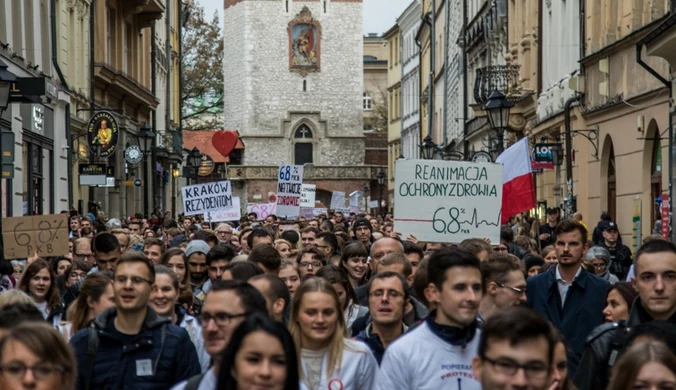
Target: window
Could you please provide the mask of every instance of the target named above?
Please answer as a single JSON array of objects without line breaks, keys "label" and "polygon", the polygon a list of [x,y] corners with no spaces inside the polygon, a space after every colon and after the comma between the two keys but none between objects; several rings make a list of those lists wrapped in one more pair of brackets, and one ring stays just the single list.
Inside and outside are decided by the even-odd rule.
[{"label": "window", "polygon": [[307,91],[307,81],[305,80],[303,80],[303,90],[304,92]]},{"label": "window", "polygon": [[115,18],[114,11],[109,8],[108,10],[107,31],[107,62],[112,65],[113,61],[113,49],[114,41],[113,34],[115,22]]},{"label": "window", "polygon": [[294,134],[294,164],[298,165],[302,165],[313,162],[313,135],[311,129],[305,124],[301,124],[296,130]]},{"label": "window", "polygon": [[370,92],[364,92],[363,95],[363,110],[366,111],[370,111],[372,108],[372,96]]}]

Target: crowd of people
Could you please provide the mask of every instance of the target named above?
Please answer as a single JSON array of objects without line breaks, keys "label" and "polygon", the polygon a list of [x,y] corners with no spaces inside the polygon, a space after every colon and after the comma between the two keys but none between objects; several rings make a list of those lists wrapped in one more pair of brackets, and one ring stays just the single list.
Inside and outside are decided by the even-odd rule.
[{"label": "crowd of people", "polygon": [[345,214],[338,211],[312,218],[285,221],[271,214],[262,219],[252,212],[236,222],[209,224],[200,218],[153,214],[148,220],[139,215],[123,220],[73,213],[69,217],[69,254],[64,256],[0,261],[0,389],[167,389],[184,390],[243,389],[496,389],[554,390],[559,389],[676,389],[676,245],[658,236],[647,236],[635,254],[622,242],[617,224],[604,212],[598,225],[590,232],[579,213],[563,219],[559,208],[548,208],[543,223],[519,214],[501,228],[500,243],[478,237],[455,244],[422,242],[412,235],[403,237],[395,231],[391,215]]}]

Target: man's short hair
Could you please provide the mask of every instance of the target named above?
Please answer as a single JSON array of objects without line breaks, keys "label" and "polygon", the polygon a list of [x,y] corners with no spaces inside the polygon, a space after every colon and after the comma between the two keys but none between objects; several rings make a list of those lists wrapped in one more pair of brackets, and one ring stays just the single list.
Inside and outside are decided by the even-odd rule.
[{"label": "man's short hair", "polygon": [[407,255],[412,254],[416,254],[420,257],[421,261],[424,257],[424,253],[422,249],[419,245],[413,242],[408,241],[404,241],[402,244],[404,248],[404,254]]},{"label": "man's short hair", "polygon": [[425,296],[425,290],[429,284],[428,274],[429,262],[429,258],[423,258],[420,263],[417,271],[414,277],[413,286],[415,293],[416,298],[424,305],[429,308],[430,304]]},{"label": "man's short hair", "polygon": [[524,274],[524,270],[520,260],[519,260],[512,255],[492,252],[485,261],[481,263],[482,286],[485,288],[489,282],[493,282],[497,284],[503,284],[507,282],[509,272],[518,271]]},{"label": "man's short hair", "polygon": [[548,349],[549,364],[552,365],[554,349],[556,342],[552,328],[548,321],[531,309],[523,307],[513,307],[499,311],[485,321],[479,343],[478,354],[480,358],[485,359],[489,344],[496,341],[508,341],[511,347],[516,347],[524,341],[543,338],[547,341]]},{"label": "man's short hair", "polygon": [[275,240],[274,239],[272,235],[265,229],[261,228],[257,228],[252,230],[251,235],[250,233],[247,237],[247,243],[250,249],[253,249],[253,244],[254,238],[259,237],[266,237],[270,238],[271,242]]},{"label": "man's short hair", "polygon": [[208,266],[214,261],[220,260],[224,260],[230,262],[235,256],[235,252],[229,245],[223,244],[217,244],[212,248],[208,251],[206,258],[206,265]]},{"label": "man's short hair", "polygon": [[219,243],[219,241],[215,234],[211,231],[207,230],[197,230],[193,235],[192,240],[201,240],[206,242],[215,245]]},{"label": "man's short hair", "polygon": [[640,257],[644,254],[662,253],[665,252],[676,254],[676,245],[670,241],[664,240],[650,240],[642,245],[637,252],[635,258],[634,263],[637,265]]},{"label": "man's short hair", "polygon": [[334,224],[330,221],[329,220],[325,220],[320,224],[321,229],[325,230],[329,232],[333,232],[334,228]]},{"label": "man's short hair", "polygon": [[180,230],[177,228],[171,228],[166,231],[166,234],[172,237],[172,238],[182,234],[181,230]]},{"label": "man's short hair", "polygon": [[94,253],[110,253],[116,249],[120,249],[120,245],[119,241],[115,235],[111,233],[107,232],[101,232],[96,235],[91,241],[91,251]]},{"label": "man's short hair", "polygon": [[402,265],[404,275],[407,279],[412,273],[412,268],[411,264],[408,259],[404,254],[400,253],[389,253],[382,257],[377,266],[374,272],[378,272],[378,268],[382,266]]},{"label": "man's short hair", "polygon": [[162,229],[165,231],[169,229],[178,228],[178,224],[175,219],[170,218],[166,218],[162,223]]},{"label": "man's short hair", "polygon": [[166,249],[165,243],[163,241],[159,239],[154,237],[151,237],[144,240],[143,245],[144,249],[148,248],[151,246],[159,246],[160,248],[161,253],[164,253]]},{"label": "man's short hair", "polygon": [[454,267],[467,267],[474,268],[480,271],[480,263],[477,257],[471,253],[463,249],[451,247],[443,247],[430,256],[428,268],[428,279],[429,283],[433,283],[440,291],[443,284],[446,279],[447,275],[446,271]]},{"label": "man's short hair", "polygon": [[252,232],[254,230],[250,227],[245,227],[239,231],[238,240],[241,243],[242,238],[248,233]]},{"label": "man's short hair", "polygon": [[250,262],[262,265],[266,269],[272,271],[279,269],[281,265],[281,256],[272,244],[265,244],[254,247],[248,257],[247,261]]},{"label": "man's short hair", "polygon": [[302,231],[302,233],[314,233],[316,237],[319,232],[318,229],[315,228],[311,226],[307,226],[309,227],[305,227]]},{"label": "man's short hair", "polygon": [[317,239],[321,238],[324,242],[332,248],[332,253],[335,253],[338,247],[338,242],[337,238],[335,234],[331,232],[322,232],[318,234],[317,233],[316,239]]},{"label": "man's short hair", "polygon": [[493,252],[493,250],[490,244],[484,240],[479,238],[471,238],[463,240],[459,245],[459,248],[463,249],[468,251],[476,256],[478,256],[481,252],[485,251],[489,253],[489,254]]},{"label": "man's short hair", "polygon": [[31,321],[40,322],[44,322],[44,319],[41,313],[34,304],[22,303],[12,303],[0,308],[0,329],[10,329],[24,322]]},{"label": "man's short hair", "polygon": [[154,265],[151,260],[147,257],[141,252],[137,251],[128,251],[121,256],[118,260],[115,266],[115,270],[114,274],[116,274],[117,268],[119,268],[121,264],[130,263],[142,263],[146,265],[149,271],[150,281],[154,283],[155,281],[155,272]]},{"label": "man's short hair", "polygon": [[312,254],[315,259],[321,262],[323,266],[327,264],[327,260],[324,255],[319,249],[314,246],[307,246],[309,247],[305,247],[299,251],[296,257],[296,260],[299,265],[304,254],[308,254],[308,253]]},{"label": "man's short hair", "polygon": [[581,242],[583,245],[587,243],[587,239],[588,233],[586,228],[580,223],[574,220],[570,219],[565,219],[557,224],[554,231],[554,235],[555,239],[561,234],[577,231],[581,234]]},{"label": "man's short hair", "polygon": [[206,295],[221,291],[233,291],[240,299],[242,307],[247,314],[258,311],[267,314],[267,305],[264,296],[255,288],[244,281],[234,280],[223,280],[219,279],[214,281],[210,290]]},{"label": "man's short hair", "polygon": [[300,240],[300,236],[299,233],[295,230],[286,230],[282,232],[281,231],[280,238],[289,241],[295,247]]},{"label": "man's short hair", "polygon": [[250,278],[265,273],[257,264],[251,262],[245,261],[233,261],[225,267],[224,271],[230,271],[233,280],[238,280],[244,282],[248,281]]},{"label": "man's short hair", "polygon": [[129,227],[131,225],[137,225],[139,226],[139,230],[143,225],[142,222],[139,220],[132,220],[128,222],[127,226]]},{"label": "man's short hair", "polygon": [[269,295],[268,297],[272,303],[280,299],[284,299],[284,309],[282,313],[286,313],[291,301],[291,298],[288,287],[286,285],[280,278],[274,275],[268,274],[262,274],[260,275],[256,275],[249,279],[249,282],[257,280],[264,280],[268,282],[269,288]]},{"label": "man's short hair", "polygon": [[372,285],[375,280],[381,280],[391,278],[397,278],[401,282],[403,290],[405,300],[409,300],[409,286],[407,280],[403,276],[396,272],[392,271],[387,271],[379,273],[372,276],[370,280],[367,283],[366,288],[367,294],[370,294]]}]

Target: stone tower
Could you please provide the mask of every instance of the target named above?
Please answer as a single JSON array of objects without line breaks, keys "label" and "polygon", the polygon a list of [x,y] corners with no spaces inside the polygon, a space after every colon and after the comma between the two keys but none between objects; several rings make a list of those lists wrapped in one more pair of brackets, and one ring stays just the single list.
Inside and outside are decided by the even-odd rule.
[{"label": "stone tower", "polygon": [[349,192],[361,190],[371,177],[371,169],[364,165],[365,154],[363,124],[363,48],[361,0],[225,0],[224,25],[224,106],[225,128],[238,131],[245,147],[241,167],[233,167],[232,180],[247,179],[247,203],[264,203],[276,182],[276,167],[281,164],[306,164],[304,182],[317,184],[317,200],[328,201],[332,190]]}]

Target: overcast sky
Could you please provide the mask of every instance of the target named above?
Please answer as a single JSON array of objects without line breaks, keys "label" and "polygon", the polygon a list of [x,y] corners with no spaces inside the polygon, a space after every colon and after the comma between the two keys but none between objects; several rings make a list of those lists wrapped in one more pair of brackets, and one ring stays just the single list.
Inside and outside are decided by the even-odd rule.
[{"label": "overcast sky", "polygon": [[[413,0],[363,0],[363,30],[364,34],[369,33],[375,33],[382,34],[394,25],[396,19],[406,8]],[[203,6],[209,20],[214,11],[218,11],[222,18],[224,0],[197,0],[197,2]]]}]

